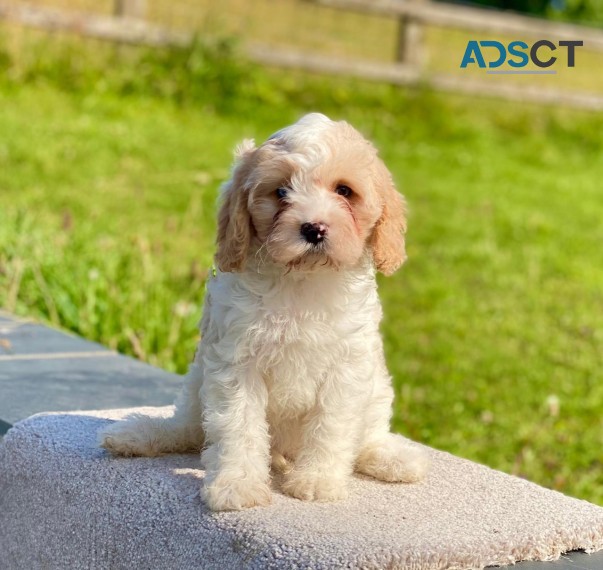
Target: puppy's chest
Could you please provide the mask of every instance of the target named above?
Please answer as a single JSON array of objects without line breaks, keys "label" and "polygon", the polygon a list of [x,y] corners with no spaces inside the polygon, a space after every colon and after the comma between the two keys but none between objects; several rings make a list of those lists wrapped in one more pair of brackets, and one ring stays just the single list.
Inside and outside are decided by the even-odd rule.
[{"label": "puppy's chest", "polygon": [[286,308],[276,310],[268,309],[262,312],[261,317],[248,329],[248,336],[251,352],[257,356],[259,361],[271,367],[279,363],[285,365],[289,362],[294,361],[298,363],[305,360],[316,360],[319,354],[327,350],[339,339],[346,338],[347,328],[340,315],[332,316],[325,313],[295,310]]},{"label": "puppy's chest", "polygon": [[325,374],[334,359],[330,348],[337,335],[324,318],[317,315],[294,314],[282,312],[266,314],[261,333],[257,335],[255,351],[258,355],[258,363],[262,371],[269,393],[269,408],[275,417],[286,417],[306,412],[314,405],[318,391],[324,379]]},{"label": "puppy's chest", "polygon": [[326,376],[334,366],[340,366],[345,355],[349,329],[342,315],[338,315],[281,309],[274,311],[266,311],[262,319],[250,330],[251,352],[255,354],[257,365],[261,370],[269,391],[269,407],[276,415],[285,417],[307,411],[315,404],[317,394]]}]

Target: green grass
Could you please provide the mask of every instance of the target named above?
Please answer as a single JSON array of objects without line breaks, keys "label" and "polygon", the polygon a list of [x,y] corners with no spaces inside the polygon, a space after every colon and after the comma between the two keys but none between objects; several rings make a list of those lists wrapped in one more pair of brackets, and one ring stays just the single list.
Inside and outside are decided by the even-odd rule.
[{"label": "green grass", "polygon": [[[409,261],[397,275],[379,280],[386,318],[383,326],[388,362],[397,387],[394,427],[416,439],[580,497],[603,504],[602,446],[603,442],[603,247],[601,184],[603,177],[603,115],[459,97],[446,97],[348,81],[263,72],[222,59],[218,66],[206,55],[149,57],[144,65],[131,65],[129,56],[117,50],[110,68],[99,70],[72,54],[53,67],[51,59],[17,69],[8,60],[6,77],[0,81],[0,304],[19,314],[39,318],[180,373],[194,354],[205,277],[212,258],[215,195],[219,184],[228,174],[231,147],[244,136],[262,138],[311,109],[349,120],[376,142],[410,204]],[[213,81],[211,92],[197,88],[205,81]]]}]

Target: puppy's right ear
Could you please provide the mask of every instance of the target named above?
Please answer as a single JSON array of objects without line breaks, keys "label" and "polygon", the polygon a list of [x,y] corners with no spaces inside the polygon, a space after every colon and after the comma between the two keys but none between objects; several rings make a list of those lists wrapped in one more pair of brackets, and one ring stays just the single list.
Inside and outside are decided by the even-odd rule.
[{"label": "puppy's right ear", "polygon": [[249,189],[246,184],[251,168],[251,159],[255,150],[254,140],[246,140],[235,149],[235,163],[231,179],[222,187],[221,198],[221,204],[218,215],[217,250],[215,257],[215,261],[220,271],[227,272],[241,271],[244,267],[250,245],[253,232],[253,228],[248,207]]}]

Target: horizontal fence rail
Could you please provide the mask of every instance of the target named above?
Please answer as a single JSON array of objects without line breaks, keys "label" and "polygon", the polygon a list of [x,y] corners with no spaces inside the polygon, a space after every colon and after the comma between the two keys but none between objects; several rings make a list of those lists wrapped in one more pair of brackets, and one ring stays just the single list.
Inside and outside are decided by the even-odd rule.
[{"label": "horizontal fence rail", "polygon": [[546,36],[553,37],[557,40],[583,40],[585,46],[592,50],[603,51],[603,31],[585,26],[566,23],[549,21],[538,18],[498,10],[483,8],[476,8],[427,0],[304,0],[304,1],[327,7],[391,17],[407,16],[424,24],[450,28],[455,28],[490,33],[527,36],[538,38]]},{"label": "horizontal fence rail", "polygon": [[302,52],[276,50],[272,47],[256,45],[249,48],[249,52],[253,60],[277,67],[307,70],[311,72],[347,76],[399,85],[421,85],[441,91],[481,95],[536,103],[566,105],[591,110],[603,110],[603,97],[599,95],[566,91],[536,86],[522,86],[471,78],[440,74],[422,75],[418,69],[404,64],[385,64],[328,58],[321,55]]},{"label": "horizontal fence rail", "polygon": [[184,46],[191,42],[192,35],[184,33],[180,33],[148,23],[144,20],[127,17],[106,16],[83,12],[42,7],[24,4],[4,4],[0,2],[0,19],[47,31],[63,31],[102,40],[133,45],[166,46]]}]

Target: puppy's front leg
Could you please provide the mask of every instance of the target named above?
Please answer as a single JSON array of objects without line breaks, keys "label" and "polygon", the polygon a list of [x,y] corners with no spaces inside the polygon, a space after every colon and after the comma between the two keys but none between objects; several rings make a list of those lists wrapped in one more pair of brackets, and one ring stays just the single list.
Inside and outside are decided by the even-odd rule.
[{"label": "puppy's front leg", "polygon": [[347,480],[352,472],[360,430],[358,409],[366,395],[363,390],[363,383],[357,378],[350,377],[353,369],[343,366],[330,372],[319,392],[314,408],[308,415],[304,424],[302,448],[295,460],[295,468],[285,476],[283,490],[290,495],[303,500],[332,501],[347,497]]},{"label": "puppy's front leg", "polygon": [[270,503],[271,495],[269,483],[270,443],[266,415],[267,389],[253,362],[226,367],[218,366],[213,370],[208,366],[201,394],[203,409],[203,427],[209,446],[203,451],[201,459],[206,471],[202,494],[208,506],[213,510],[236,510]]}]

